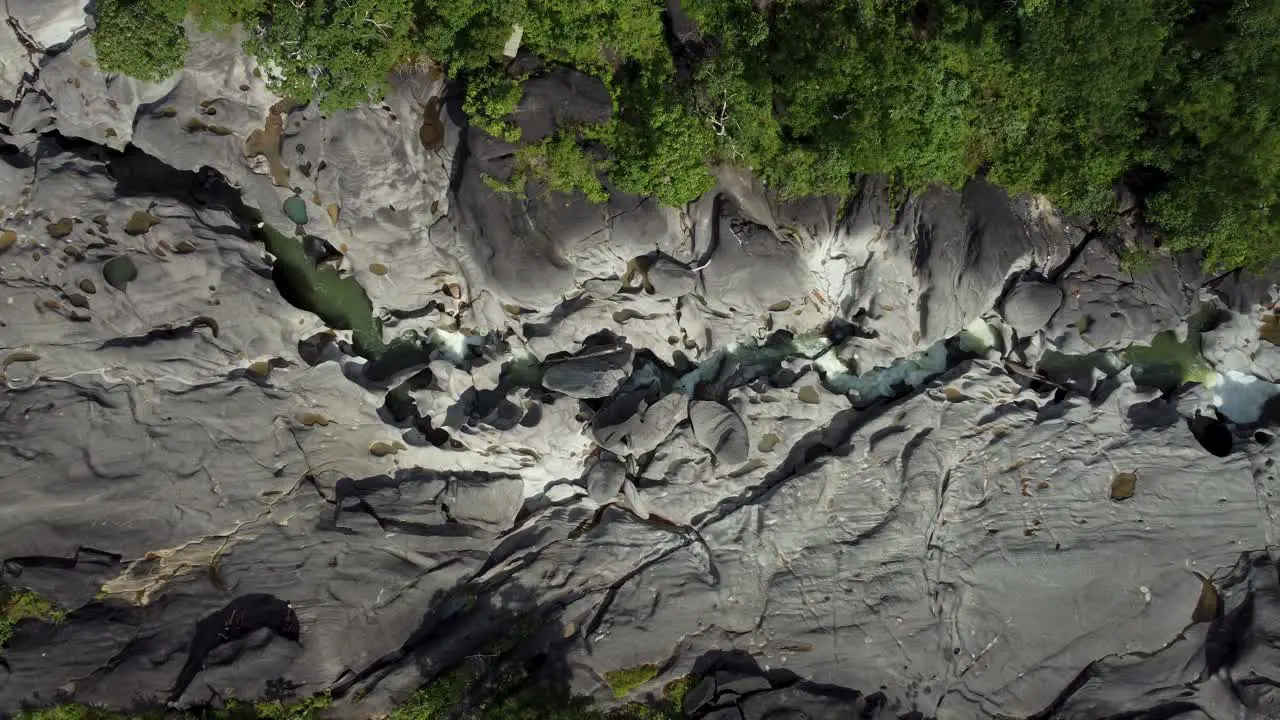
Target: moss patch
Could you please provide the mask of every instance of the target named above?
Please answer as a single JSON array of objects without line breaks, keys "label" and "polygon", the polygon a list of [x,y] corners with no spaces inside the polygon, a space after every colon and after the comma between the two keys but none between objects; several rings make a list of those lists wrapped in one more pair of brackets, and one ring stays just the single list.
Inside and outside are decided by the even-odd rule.
[{"label": "moss patch", "polygon": [[333,702],[327,692],[303,699],[288,701],[271,701],[254,704],[232,701],[224,708],[176,715],[159,709],[121,713],[95,706],[75,704],[65,704],[21,713],[16,716],[16,720],[247,720],[317,720]]},{"label": "moss patch", "polygon": [[673,706],[677,713],[682,713],[684,701],[689,691],[693,688],[698,679],[690,675],[686,675],[670,682],[664,687],[663,695],[665,700]]},{"label": "moss patch", "polygon": [[37,593],[25,590],[8,590],[0,587],[0,648],[4,647],[12,637],[13,628],[19,621],[27,619],[37,619],[59,624],[65,620],[65,612]]},{"label": "moss patch", "polygon": [[404,704],[394,710],[387,720],[436,720],[444,718],[456,707],[461,704],[474,680],[472,673],[466,668],[462,668],[437,679],[429,685],[419,690]]},{"label": "moss patch", "polygon": [[655,678],[659,672],[655,664],[644,664],[639,666],[606,672],[604,678],[606,683],[612,691],[615,697],[620,699],[626,696],[637,687]]},{"label": "moss patch", "polygon": [[[484,692],[478,692],[478,673],[469,664],[442,676],[415,693],[404,703],[385,716],[386,720],[681,720],[684,716],[680,709],[685,695],[694,682],[693,678],[681,678],[668,685],[664,693],[666,703],[655,708],[634,701],[608,712],[593,708],[589,698],[572,695],[566,687],[549,688],[532,684],[524,672],[517,670],[503,675],[486,684]],[[225,708],[178,715],[167,714],[162,710],[122,713],[95,706],[67,704],[19,713],[15,720],[232,720],[320,720],[332,703],[327,693],[299,700],[263,702],[255,704],[232,701]],[[643,668],[657,669],[650,665],[619,672],[634,674]]]}]

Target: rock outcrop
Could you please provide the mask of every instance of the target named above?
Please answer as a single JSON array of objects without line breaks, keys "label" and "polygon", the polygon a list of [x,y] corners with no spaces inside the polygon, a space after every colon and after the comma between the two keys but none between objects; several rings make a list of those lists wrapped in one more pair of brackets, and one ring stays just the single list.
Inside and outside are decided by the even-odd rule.
[{"label": "rock outcrop", "polygon": [[[651,664],[656,670],[632,695],[641,699],[688,672],[700,678],[684,705],[691,717],[1107,717],[1197,708],[1214,717],[1272,710],[1280,668],[1262,640],[1273,599],[1276,479],[1273,401],[1280,335],[1270,278],[1203,277],[1193,258],[1159,258],[1143,273],[1123,271],[1117,244],[1107,233],[977,179],[962,191],[935,189],[896,209],[872,177],[849,208],[831,197],[781,203],[747,177],[725,170],[712,193],[683,209],[615,192],[605,206],[533,186],[520,197],[484,181],[510,172],[510,146],[469,125],[439,72],[407,69],[384,104],[324,116],[273,97],[234,42],[193,33],[192,64],[158,86],[101,75],[73,4],[9,2],[14,23],[0,27],[0,80],[7,84],[0,171],[0,490],[0,583],[34,590],[68,612],[63,622],[20,621],[0,663],[0,714],[65,697],[120,708],[166,698],[183,707],[287,693],[333,692],[335,717],[374,717],[470,654],[555,653],[573,690],[610,701],[609,673]],[[587,78],[553,71],[538,77],[514,118],[530,137],[597,115],[608,98]],[[1232,441],[1224,458],[1205,450],[1192,420],[1211,405],[1221,406]],[[232,607],[257,617],[218,642],[199,640]],[[536,620],[514,645],[493,642],[520,617]],[[1195,362],[1157,353],[1129,350],[1182,347]]]}]

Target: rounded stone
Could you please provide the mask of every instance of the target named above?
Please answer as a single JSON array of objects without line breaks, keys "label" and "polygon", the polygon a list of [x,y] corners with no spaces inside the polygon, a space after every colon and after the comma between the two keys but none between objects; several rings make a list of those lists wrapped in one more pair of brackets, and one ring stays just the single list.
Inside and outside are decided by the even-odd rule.
[{"label": "rounded stone", "polygon": [[1041,282],[1023,282],[1014,287],[1004,302],[1002,315],[1007,323],[1020,335],[1026,336],[1039,331],[1047,325],[1062,304],[1064,296],[1063,290],[1055,285]]}]

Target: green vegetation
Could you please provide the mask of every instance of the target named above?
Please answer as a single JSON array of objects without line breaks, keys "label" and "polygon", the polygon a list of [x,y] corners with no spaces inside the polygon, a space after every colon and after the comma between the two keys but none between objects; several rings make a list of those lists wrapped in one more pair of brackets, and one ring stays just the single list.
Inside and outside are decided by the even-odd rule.
[{"label": "green vegetation", "polygon": [[[669,684],[659,705],[653,706],[633,702],[608,711],[594,708],[589,698],[574,696],[565,688],[542,687],[532,682],[521,672],[508,673],[482,693],[478,693],[477,672],[469,665],[436,679],[390,713],[385,720],[684,720],[682,706],[685,695],[692,684],[692,678],[682,678]],[[327,693],[295,701],[274,701],[255,704],[232,702],[226,708],[176,715],[160,709],[123,713],[87,705],[67,704],[18,714],[17,720],[220,720],[319,720],[332,703]]]},{"label": "green vegetation", "polygon": [[697,678],[691,675],[686,675],[669,682],[664,688],[664,698],[668,704],[678,712],[683,708],[685,699],[691,689],[693,689],[697,682]]},{"label": "green vegetation", "polygon": [[615,697],[620,699],[626,696],[637,687],[655,678],[658,673],[658,667],[652,664],[644,664],[634,667],[606,672],[604,678],[606,683],[613,692]]},{"label": "green vegetation", "polygon": [[181,714],[166,712],[163,708],[125,713],[119,713],[99,707],[75,704],[65,704],[18,714],[16,720],[244,720],[318,720],[332,703],[327,693],[292,702],[272,701],[255,704],[231,702],[225,708]]},{"label": "green vegetation", "polygon": [[[327,692],[291,702],[280,700],[258,703],[254,705],[240,704],[229,707],[221,718],[210,718],[206,720],[238,720],[242,717],[246,720],[313,720],[322,716],[323,712],[333,703]],[[238,716],[237,711],[245,714]]]},{"label": "green vegetation", "polygon": [[103,70],[155,82],[170,76],[182,67],[189,47],[189,42],[180,23],[187,13],[187,0],[98,0],[96,7],[96,27],[93,38],[99,64]]},{"label": "green vegetation", "polygon": [[568,193],[578,189],[589,199],[598,204],[609,200],[598,174],[604,165],[590,155],[590,151],[582,147],[575,138],[569,135],[559,134],[538,143],[526,146],[517,150],[514,177],[521,189],[527,179],[543,183],[549,190]]},{"label": "green vegetation", "polygon": [[463,108],[471,122],[492,135],[513,143],[520,140],[520,129],[507,119],[515,112],[523,93],[523,88],[519,81],[494,66],[487,66],[469,76]]},{"label": "green vegetation", "polygon": [[48,600],[36,593],[26,590],[12,589],[0,585],[0,650],[4,647],[12,637],[13,629],[17,622],[26,619],[37,619],[60,624],[65,620],[65,612],[55,606]]},{"label": "green vegetation", "polygon": [[450,717],[465,720],[605,720],[605,716],[592,709],[589,699],[573,696],[563,689],[525,687],[512,690],[510,682],[501,684],[493,695],[473,704],[466,702],[474,680],[472,673],[464,668],[440,678],[411,697],[409,701],[392,712],[387,720],[445,720]]},{"label": "green vegetation", "polygon": [[318,101],[319,107],[326,112],[381,99],[388,87],[389,69],[410,55],[411,46],[408,34],[415,24],[409,3],[399,0],[310,0],[305,3],[279,2],[261,3],[251,11],[242,9],[241,20],[254,29],[250,34],[249,49],[268,67],[278,92],[301,102]]},{"label": "green vegetation", "polygon": [[[508,76],[502,50],[517,23],[523,29],[521,49],[602,78],[614,98],[612,122],[522,149],[523,173],[555,190],[578,189],[597,201],[606,196],[597,171],[623,191],[654,195],[673,206],[687,202],[712,186],[711,166],[724,163],[752,168],[779,195],[850,194],[857,174],[887,174],[900,192],[917,192],[938,181],[958,188],[980,172],[1012,191],[1043,193],[1067,212],[1107,219],[1114,210],[1114,185],[1122,180],[1135,189],[1169,249],[1203,248],[1212,267],[1259,267],[1280,254],[1280,4],[1237,0],[1015,0],[681,0],[699,30],[677,39],[665,37],[663,0],[318,0],[301,4],[268,0],[101,0],[95,41],[104,68],[154,79],[174,70],[188,45],[178,20],[189,5],[206,28],[245,23],[248,49],[262,60],[276,89],[330,111],[376,98],[386,90],[389,70],[426,54],[466,81],[465,108],[481,128],[514,143],[519,133],[508,117],[520,99],[519,78]],[[522,178],[493,182],[515,188]]]},{"label": "green vegetation", "polygon": [[387,720],[444,720],[451,717],[460,720],[682,720],[684,716],[681,707],[690,682],[683,678],[671,684],[662,703],[654,707],[632,702],[608,711],[593,708],[589,698],[574,696],[565,688],[552,688],[540,686],[519,672],[504,676],[482,693],[477,693],[476,673],[467,666],[439,678],[416,693],[404,704],[392,712]]}]

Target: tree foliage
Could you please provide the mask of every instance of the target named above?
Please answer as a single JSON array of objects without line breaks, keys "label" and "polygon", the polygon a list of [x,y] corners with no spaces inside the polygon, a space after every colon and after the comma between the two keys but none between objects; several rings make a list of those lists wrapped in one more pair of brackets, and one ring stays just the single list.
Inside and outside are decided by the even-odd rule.
[{"label": "tree foliage", "polygon": [[301,102],[317,101],[321,109],[328,112],[380,100],[387,90],[390,68],[410,56],[412,47],[410,39],[414,18],[410,5],[402,0],[309,0],[305,3],[275,2],[249,11],[249,50],[267,66],[277,91]]},{"label": "tree foliage", "polygon": [[[697,29],[675,37],[676,20],[661,0],[188,0],[207,28],[244,23],[250,50],[264,61],[279,91],[333,110],[378,98],[393,65],[424,53],[466,81],[465,108],[483,128],[512,142],[519,138],[508,117],[520,99],[519,77],[507,75],[503,47],[519,25],[522,50],[603,78],[613,95],[616,113],[608,125],[572,136],[582,152],[570,153],[566,137],[525,152],[528,169],[560,167],[581,181],[596,174],[581,172],[588,142],[610,150],[607,174],[617,188],[681,205],[713,186],[709,167],[719,163],[749,167],[782,196],[850,192],[856,174],[887,174],[901,190],[917,191],[937,182],[959,187],[980,172],[1013,191],[1043,193],[1068,212],[1105,217],[1113,211],[1115,183],[1128,180],[1145,196],[1147,213],[1173,249],[1202,248],[1218,266],[1260,265],[1280,255],[1280,4],[1241,0],[747,0],[680,0]],[[104,68],[155,79],[176,68],[187,45],[180,24],[187,0],[100,0],[97,42]]]},{"label": "tree foliage", "polygon": [[93,39],[99,65],[103,70],[155,82],[170,76],[182,67],[190,44],[181,23],[187,12],[187,0],[98,0],[96,4],[96,28]]}]

